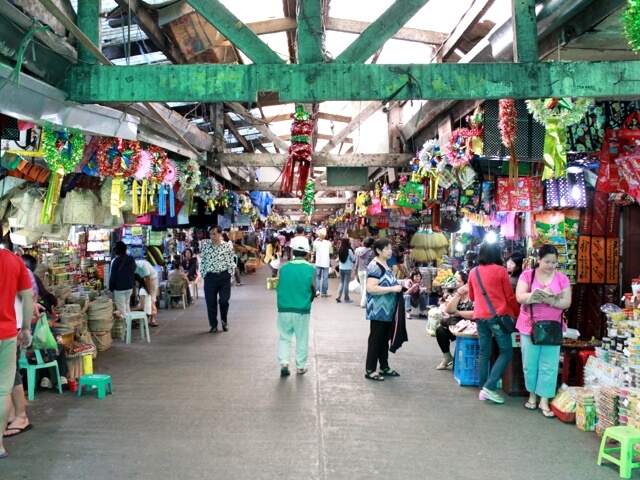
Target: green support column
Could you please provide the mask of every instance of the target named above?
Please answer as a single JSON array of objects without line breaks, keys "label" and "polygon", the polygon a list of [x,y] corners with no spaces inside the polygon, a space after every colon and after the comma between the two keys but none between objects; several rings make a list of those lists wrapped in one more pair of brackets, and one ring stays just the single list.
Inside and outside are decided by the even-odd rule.
[{"label": "green support column", "polygon": [[299,0],[298,5],[297,22],[298,26],[297,33],[297,37],[298,63],[302,64],[315,63],[320,63],[324,61],[324,54],[323,56],[324,43],[322,14],[321,0]]},{"label": "green support column", "polygon": [[[78,27],[87,37],[93,44],[100,48],[100,0],[82,0],[78,2],[77,11],[77,19],[76,23]],[[79,60],[89,63],[96,63],[96,58],[87,48],[83,46],[81,42],[77,42],[78,56]]]},{"label": "green support column", "polygon": [[535,0],[512,0],[512,23],[514,34],[513,49],[515,62],[537,62],[539,58],[538,42],[537,37],[537,24],[535,8]]}]

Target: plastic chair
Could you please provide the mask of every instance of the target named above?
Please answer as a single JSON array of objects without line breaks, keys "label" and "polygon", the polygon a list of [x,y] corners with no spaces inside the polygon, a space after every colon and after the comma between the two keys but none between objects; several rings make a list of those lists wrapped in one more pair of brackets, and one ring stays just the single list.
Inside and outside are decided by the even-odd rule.
[{"label": "plastic chair", "polygon": [[[634,444],[640,443],[640,430],[633,427],[625,426],[617,426],[607,428],[604,433],[601,443],[598,457],[597,464],[601,465],[603,459],[615,464],[619,466],[620,477],[629,479],[631,476],[631,470],[640,467],[640,462],[633,462],[634,452]],[[614,440],[620,443],[620,447],[606,448],[606,444],[608,440]],[[619,459],[609,454],[612,453],[619,453]]]},{"label": "plastic chair", "polygon": [[30,364],[27,359],[25,350],[21,350],[19,362],[19,368],[27,370],[28,393],[27,397],[29,401],[33,401],[35,394],[36,372],[38,369],[55,367],[57,382],[57,387],[60,394],[62,394],[62,391],[58,364],[56,360],[49,362],[44,362],[39,350],[35,349],[34,351],[37,362],[37,364]]},{"label": "plastic chair", "polygon": [[126,339],[126,344],[130,344],[131,340],[132,320],[140,320],[140,338],[144,339],[145,333],[146,335],[147,343],[150,343],[150,335],[147,315],[143,312],[131,312],[126,314],[125,315],[125,326],[123,334],[125,335]]},{"label": "plastic chair", "polygon": [[198,278],[195,279],[189,282],[189,286],[192,290],[192,299],[195,299],[199,297],[198,291],[198,287],[197,282],[198,282]]},{"label": "plastic chair", "polygon": [[166,307],[168,310],[171,306],[171,302],[172,298],[180,297],[183,302],[183,309],[186,309],[186,284],[182,281],[166,281]]},{"label": "plastic chair", "polygon": [[[100,399],[106,398],[106,387],[109,386],[109,393],[113,395],[113,390],[112,381],[110,375],[102,374],[90,374],[81,376],[78,383],[78,392],[77,396],[80,397],[82,393],[82,386],[91,387],[91,390],[96,387],[98,392],[96,396]],[[90,390],[88,387],[87,390]]]}]

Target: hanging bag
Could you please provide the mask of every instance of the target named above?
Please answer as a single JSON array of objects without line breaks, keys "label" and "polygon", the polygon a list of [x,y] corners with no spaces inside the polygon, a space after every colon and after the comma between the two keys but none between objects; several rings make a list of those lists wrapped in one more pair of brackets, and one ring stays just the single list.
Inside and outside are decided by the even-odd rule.
[{"label": "hanging bag", "polygon": [[34,349],[43,350],[52,350],[57,349],[57,343],[55,338],[51,331],[46,314],[43,314],[38,320],[34,330],[32,344]]},{"label": "hanging bag", "polygon": [[495,310],[484,287],[477,266],[475,270],[476,277],[480,286],[482,293],[487,304],[493,316],[493,318],[503,329],[506,333],[511,334],[516,331],[515,323],[516,325],[515,319],[509,315],[506,314],[502,315],[498,315]]},{"label": "hanging bag", "polygon": [[[533,324],[531,334],[531,340],[534,345],[543,345],[558,346],[562,345],[563,340],[562,323],[557,321],[549,320],[534,321],[533,308],[533,304],[530,304],[530,314]],[[531,277],[530,286],[529,290],[531,291],[533,280],[535,276],[535,270],[534,268]]]}]

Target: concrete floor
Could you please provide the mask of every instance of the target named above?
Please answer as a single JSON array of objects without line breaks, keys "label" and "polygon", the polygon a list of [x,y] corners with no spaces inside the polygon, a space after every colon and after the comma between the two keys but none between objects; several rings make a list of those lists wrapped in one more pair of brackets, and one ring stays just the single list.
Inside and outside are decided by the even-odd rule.
[{"label": "concrete floor", "polygon": [[202,295],[191,308],[162,310],[157,318],[161,326],[152,330],[152,344],[141,343],[137,336],[130,346],[117,341],[94,361],[95,372],[111,374],[116,392],[99,401],[93,393],[79,397],[39,390],[27,410],[34,429],[4,442],[10,457],[0,460],[0,479],[179,479],[352,480],[377,478],[394,479],[619,479],[616,466],[596,466],[599,437],[523,409],[523,397],[508,397],[504,406],[478,401],[478,388],[458,386],[451,371],[434,370],[441,358],[435,339],[426,335],[424,319],[408,320],[409,341],[390,359],[391,366],[401,372],[402,377],[374,383],[363,378],[368,324],[358,303],[336,304],[337,279],[330,280],[331,298],[319,298],[313,303],[308,374],[281,378],[276,357],[277,344],[275,292],[266,290],[267,267],[261,267],[256,275],[243,277],[246,286],[232,288],[229,332],[210,334]]}]

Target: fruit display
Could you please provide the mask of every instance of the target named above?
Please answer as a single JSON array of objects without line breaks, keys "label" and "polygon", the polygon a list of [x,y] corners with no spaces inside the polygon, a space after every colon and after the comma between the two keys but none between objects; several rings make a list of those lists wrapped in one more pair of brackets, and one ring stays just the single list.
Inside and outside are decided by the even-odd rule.
[{"label": "fruit display", "polygon": [[445,268],[439,270],[436,277],[431,284],[434,286],[438,286],[444,288],[455,288],[456,283],[456,279],[454,274],[451,268],[443,269]]}]

